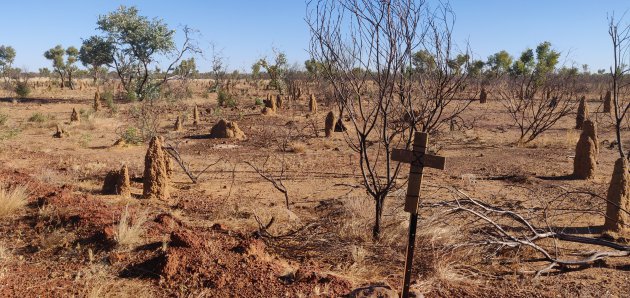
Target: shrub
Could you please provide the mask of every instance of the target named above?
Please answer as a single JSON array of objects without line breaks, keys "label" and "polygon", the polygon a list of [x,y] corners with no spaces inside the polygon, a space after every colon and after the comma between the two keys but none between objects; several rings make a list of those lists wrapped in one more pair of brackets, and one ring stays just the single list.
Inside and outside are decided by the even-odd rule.
[{"label": "shrub", "polygon": [[258,98],[255,100],[255,105],[260,106],[264,105],[264,103],[262,99]]},{"label": "shrub", "polygon": [[18,97],[23,98],[27,97],[30,94],[31,90],[27,83],[28,82],[19,81],[16,85],[14,90],[18,96]]},{"label": "shrub", "polygon": [[42,123],[49,119],[48,118],[47,116],[39,112],[36,112],[31,115],[28,120],[29,122],[33,122]]},{"label": "shrub", "polygon": [[121,133],[120,137],[128,144],[138,144],[142,142],[143,138],[137,128],[133,127],[128,127]]},{"label": "shrub", "polygon": [[236,100],[229,94],[226,92],[222,90],[221,89],[218,93],[217,101],[220,107],[235,107],[237,104]]},{"label": "shrub", "polygon": [[147,220],[147,213],[137,214],[132,217],[129,212],[127,205],[121,215],[118,225],[117,223],[114,230],[115,234],[115,239],[118,245],[125,247],[130,247],[136,244],[141,242],[144,231],[143,225]]},{"label": "shrub", "polygon": [[27,203],[28,193],[25,186],[17,186],[10,190],[4,188],[0,188],[0,217],[5,217],[13,214],[17,211],[24,208]]},{"label": "shrub", "polygon": [[137,95],[134,91],[130,91],[126,93],[126,99],[130,102],[136,102],[137,100]]}]

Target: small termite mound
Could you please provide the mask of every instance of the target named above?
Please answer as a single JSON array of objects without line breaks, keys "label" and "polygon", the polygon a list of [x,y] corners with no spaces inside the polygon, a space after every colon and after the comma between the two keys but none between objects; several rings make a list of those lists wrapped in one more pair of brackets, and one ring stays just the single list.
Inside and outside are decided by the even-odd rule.
[{"label": "small termite mound", "polygon": [[340,117],[341,118],[337,119],[334,129],[335,132],[345,132],[347,129],[344,123],[343,124],[343,119]]},{"label": "small termite mound", "polygon": [[608,190],[607,197],[607,201],[606,214],[604,226],[604,234],[614,238],[620,237],[627,238],[630,234],[630,215],[627,210],[630,210],[630,174],[628,171],[628,162],[624,156],[616,160],[613,173]]},{"label": "small termite mound", "polygon": [[107,173],[104,182],[102,189],[102,194],[113,195],[119,195],[126,198],[131,198],[131,191],[130,180],[127,166],[123,165],[120,170],[113,170]]},{"label": "small termite mound", "polygon": [[97,89],[97,92],[96,90],[94,98],[93,107],[94,111],[98,112],[99,111],[101,107],[100,98],[100,94]]},{"label": "small termite mound", "polygon": [[275,113],[272,109],[268,107],[264,107],[261,111],[261,114],[264,115],[270,116],[271,115],[275,115]]},{"label": "small termite mound", "polygon": [[80,122],[80,118],[79,114],[76,110],[76,108],[73,108],[70,119],[70,122]]},{"label": "small termite mound", "polygon": [[482,88],[480,94],[480,103],[482,103],[482,104],[487,102],[487,93],[485,89],[486,88]]},{"label": "small termite mound", "polygon": [[315,97],[314,94],[311,94],[309,100],[309,109],[310,113],[315,114],[317,113],[317,102]]},{"label": "small termite mound", "polygon": [[59,124],[57,124],[56,127],[56,131],[53,135],[54,138],[60,138],[69,137],[69,133]]},{"label": "small termite mound", "polygon": [[325,119],[325,136],[327,137],[331,137],[334,130],[335,122],[336,118],[334,113],[331,110],[327,115]]},{"label": "small termite mound", "polygon": [[587,119],[583,124],[583,129],[577,144],[576,147],[576,151],[574,161],[574,167],[573,176],[577,179],[590,179],[594,178],[597,165],[597,158],[598,148],[596,144],[596,139],[598,138],[592,136],[595,130],[593,122]]},{"label": "small termite mound", "polygon": [[228,121],[224,119],[220,119],[212,128],[210,134],[210,138],[231,138],[241,140],[245,138],[245,134],[240,130],[237,123],[233,121]]},{"label": "small termite mound", "polygon": [[611,105],[612,97],[611,92],[612,91],[608,90],[604,98],[603,111],[605,113],[610,113],[611,111]]},{"label": "small termite mound", "polygon": [[151,139],[145,158],[145,164],[143,180],[143,197],[146,199],[156,199],[166,201],[170,199],[170,190],[169,190],[171,166],[170,158],[163,147],[163,140],[161,136],[156,136]]},{"label": "small termite mound", "polygon": [[178,132],[183,130],[183,124],[180,116],[177,116],[174,126],[174,131]]},{"label": "small termite mound", "polygon": [[194,126],[198,126],[200,122],[199,110],[197,105],[194,106],[193,115],[193,124]]},{"label": "small termite mound", "polygon": [[584,95],[580,100],[577,112],[575,129],[582,129],[583,123],[584,121],[588,119],[588,113],[589,115],[588,107],[586,103],[586,100]]}]

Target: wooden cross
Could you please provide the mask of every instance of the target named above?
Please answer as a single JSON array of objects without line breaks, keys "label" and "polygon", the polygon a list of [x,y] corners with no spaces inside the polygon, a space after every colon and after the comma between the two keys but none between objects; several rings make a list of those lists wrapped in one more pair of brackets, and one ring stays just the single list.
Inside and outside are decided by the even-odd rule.
[{"label": "wooden cross", "polygon": [[426,154],[428,142],[428,133],[416,132],[414,136],[413,150],[396,149],[392,150],[391,159],[395,161],[411,164],[406,198],[404,210],[410,213],[409,234],[406,257],[402,297],[405,298],[409,297],[409,290],[413,259],[418,215],[417,213],[420,196],[420,191],[424,167],[428,167],[443,170],[445,166],[445,158],[440,156]]}]

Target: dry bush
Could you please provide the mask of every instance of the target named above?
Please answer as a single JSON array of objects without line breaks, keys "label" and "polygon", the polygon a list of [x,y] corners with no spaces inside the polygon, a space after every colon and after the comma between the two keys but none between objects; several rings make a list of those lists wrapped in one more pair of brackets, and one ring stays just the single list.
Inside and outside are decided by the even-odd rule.
[{"label": "dry bush", "polygon": [[143,225],[148,219],[148,215],[146,212],[138,213],[134,215],[130,214],[129,209],[127,204],[124,210],[117,225],[114,227],[115,239],[118,245],[127,248],[129,248],[137,244],[142,242],[145,231]]},{"label": "dry bush", "polygon": [[85,285],[81,296],[88,298],[112,298],[116,297],[131,298],[142,298],[155,297],[156,294],[149,284],[141,280],[133,280],[123,279],[112,276],[104,266],[90,266],[90,267],[78,273],[76,278],[83,278],[85,281]]},{"label": "dry bush", "polygon": [[5,188],[0,188],[0,217],[5,217],[10,216],[14,214],[25,207],[27,203],[28,196],[28,192],[26,186],[17,186],[9,190],[10,189]]}]

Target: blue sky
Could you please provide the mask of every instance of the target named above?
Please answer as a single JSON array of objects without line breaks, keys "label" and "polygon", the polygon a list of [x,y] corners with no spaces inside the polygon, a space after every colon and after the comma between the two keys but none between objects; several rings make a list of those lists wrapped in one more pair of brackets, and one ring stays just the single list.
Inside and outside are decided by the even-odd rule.
[{"label": "blue sky", "polygon": [[[3,13],[0,19],[0,45],[12,45],[17,51],[15,66],[35,71],[41,67],[49,67],[50,62],[43,58],[43,52],[57,44],[80,46],[81,39],[97,33],[95,29],[97,17],[115,9],[120,5],[136,5],[144,16],[163,18],[172,27],[187,25],[201,31],[200,45],[208,51],[211,42],[221,49],[228,62],[229,68],[249,71],[249,66],[260,57],[271,54],[272,46],[284,51],[290,62],[301,63],[309,57],[307,52],[309,32],[304,20],[307,6],[303,0],[198,0],[161,1],[141,0],[132,1],[92,0],[23,0],[3,2]],[[585,0],[532,0],[528,1],[488,0],[452,0],[451,4],[457,16],[454,35],[457,42],[462,43],[468,40],[476,56],[485,60],[488,55],[504,49],[517,57],[525,47],[534,47],[540,42],[549,40],[555,48],[568,55],[567,63],[589,64],[592,70],[609,67],[611,47],[607,31],[607,14],[614,11],[619,16],[630,8],[630,1],[612,0],[603,1]],[[201,58],[198,62],[199,70],[204,72],[209,70],[209,63]],[[626,19],[630,23],[630,12]]]}]

